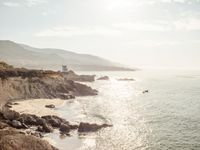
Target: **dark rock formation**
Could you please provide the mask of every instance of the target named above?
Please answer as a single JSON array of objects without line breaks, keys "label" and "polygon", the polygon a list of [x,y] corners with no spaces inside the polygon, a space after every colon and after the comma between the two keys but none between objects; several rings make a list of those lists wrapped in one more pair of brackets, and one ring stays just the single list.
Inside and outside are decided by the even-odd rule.
[{"label": "dark rock formation", "polygon": [[55,108],[55,105],[51,104],[49,105],[45,105],[45,107],[50,108]]},{"label": "dark rock formation", "polygon": [[74,95],[66,93],[57,93],[58,96],[59,94],[59,98],[67,100],[68,99],[74,99],[76,97]]},{"label": "dark rock formation", "polygon": [[75,89],[74,87],[74,92],[76,96],[84,96],[93,95],[97,95],[98,93],[98,91],[93,89],[90,87],[86,85],[78,83],[75,83],[74,85]]},{"label": "dark rock formation", "polygon": [[48,133],[54,132],[53,131],[53,129],[50,125],[46,124],[42,125],[44,126],[38,126],[37,131]]},{"label": "dark rock formation", "polygon": [[21,122],[16,120],[12,120],[11,125],[13,127],[18,129],[25,128],[25,127]]},{"label": "dark rock formation", "polygon": [[118,81],[136,81],[134,79],[128,78],[120,78],[122,79],[118,79]]},{"label": "dark rock formation", "polygon": [[6,109],[4,109],[3,112],[3,117],[8,120],[12,120],[10,121],[18,119],[20,116],[21,115],[17,112],[12,110]]},{"label": "dark rock formation", "polygon": [[149,90],[144,90],[142,93],[144,94],[149,92]]},{"label": "dark rock formation", "polygon": [[70,131],[70,126],[66,124],[61,123],[63,124],[60,125],[60,129],[59,129],[62,135],[63,134],[68,134]]},{"label": "dark rock formation", "polygon": [[66,120],[54,115],[50,115],[46,116],[42,116],[41,118],[45,119],[49,125],[50,124],[52,127],[56,127],[59,128],[62,123],[70,125],[69,124],[68,120],[67,122]]},{"label": "dark rock formation", "polygon": [[[7,109],[5,110],[4,108],[4,110],[0,116],[0,120],[3,119],[4,119],[5,122],[11,126],[18,129],[24,128],[28,128],[28,126],[38,126],[37,131],[48,133],[52,132],[53,130],[53,128],[57,128],[62,132],[60,133],[66,134],[70,132],[70,130],[77,129],[78,129],[78,132],[93,132],[98,130],[102,128],[112,126],[107,124],[101,124],[103,125],[84,123],[82,122],[78,125],[80,126],[71,124],[69,122],[64,119],[54,115],[50,115],[39,117],[35,115],[27,114],[20,114],[12,110]],[[11,113],[10,114],[10,115],[7,114]]]},{"label": "dark rock formation", "polygon": [[77,130],[79,126],[77,125],[75,125],[69,124],[70,129],[75,130],[76,128]]},{"label": "dark rock formation", "polygon": [[[20,114],[12,110],[9,110],[9,108],[4,108],[2,112],[0,112],[0,149],[5,150],[3,149],[10,150],[21,149],[26,150],[30,149],[31,150],[52,150],[50,149],[55,150],[55,148],[50,145],[46,142],[40,139],[39,138],[43,137],[42,133],[48,133],[53,132],[54,128],[56,128],[60,130],[60,134],[69,135],[70,131],[78,128],[78,132],[94,132],[102,128],[106,127],[110,127],[112,125],[104,124],[100,125],[96,124],[83,123],[81,122],[78,127],[78,125],[74,125],[69,123],[69,122],[64,119],[57,116],[51,115],[50,115],[39,117],[35,115],[27,114]],[[24,128],[28,128],[30,129],[23,131]],[[37,129],[28,127],[33,127],[31,126],[37,127]],[[19,131],[15,129],[20,129],[20,131]],[[8,141],[10,140],[14,141],[12,142]],[[12,127],[14,128],[10,128],[10,126]]]},{"label": "dark rock formation", "polygon": [[109,77],[108,76],[104,76],[97,79],[98,80],[109,80]]},{"label": "dark rock formation", "polygon": [[45,120],[44,120],[39,117],[35,115],[27,114],[21,114],[19,118],[18,117],[18,121],[19,121],[26,124],[27,125],[37,125],[35,126],[39,125],[43,125],[45,122]]},{"label": "dark rock formation", "polygon": [[102,128],[109,127],[113,126],[112,125],[104,124],[100,125],[96,124],[92,124],[86,123],[81,122],[79,125],[78,132],[94,132]]}]

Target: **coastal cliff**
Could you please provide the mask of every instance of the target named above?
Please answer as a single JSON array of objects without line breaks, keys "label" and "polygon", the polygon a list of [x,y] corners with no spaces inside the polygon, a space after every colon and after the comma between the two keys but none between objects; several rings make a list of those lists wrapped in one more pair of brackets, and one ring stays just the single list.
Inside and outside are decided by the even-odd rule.
[{"label": "coastal cliff", "polygon": [[88,86],[87,85],[75,82],[76,81],[69,80],[63,76],[61,72],[48,71],[36,70],[31,70],[20,68],[22,69],[10,67],[8,64],[9,68],[6,68],[0,69],[0,106],[4,105],[7,101],[12,100],[31,99],[46,98],[50,99],[54,98],[67,99],[73,98],[76,96],[81,96],[96,95],[97,91]]},{"label": "coastal cliff", "polygon": [[63,76],[68,80],[70,80],[82,82],[94,82],[95,80],[95,75],[78,75],[73,71],[71,70],[65,73],[63,73]]},{"label": "coastal cliff", "polygon": [[[77,125],[73,126],[73,125],[68,124],[68,122],[56,116],[49,122],[48,118],[41,118],[34,115],[20,114],[14,111],[9,110],[11,101],[17,100],[36,99],[44,98],[49,99],[57,98],[64,99],[68,99],[75,98],[75,96],[82,96],[97,95],[97,91],[86,85],[74,81],[72,80],[85,81],[92,81],[94,78],[94,76],[80,76],[71,71],[67,75],[62,73],[48,70],[32,70],[24,68],[14,68],[13,66],[9,65],[4,62],[0,62],[0,127],[0,149],[13,150],[17,149],[32,150],[58,150],[52,146],[46,141],[41,139],[42,135],[41,133],[47,132],[52,132],[54,125],[50,124],[57,119],[56,122],[60,121],[56,127],[60,129],[61,132],[66,132],[66,135],[72,129],[80,127]],[[28,129],[32,125],[39,125],[37,131],[32,131],[30,128],[30,134],[23,130],[17,130],[19,129]],[[94,127],[98,129],[105,126],[92,125],[88,125]]]}]

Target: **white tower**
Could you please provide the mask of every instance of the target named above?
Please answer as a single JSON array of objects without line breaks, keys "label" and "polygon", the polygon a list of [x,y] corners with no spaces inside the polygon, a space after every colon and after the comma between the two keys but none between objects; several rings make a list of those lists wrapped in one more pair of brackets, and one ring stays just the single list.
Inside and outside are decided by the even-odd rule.
[{"label": "white tower", "polygon": [[62,65],[62,72],[67,72],[68,70],[67,66],[66,65]]}]

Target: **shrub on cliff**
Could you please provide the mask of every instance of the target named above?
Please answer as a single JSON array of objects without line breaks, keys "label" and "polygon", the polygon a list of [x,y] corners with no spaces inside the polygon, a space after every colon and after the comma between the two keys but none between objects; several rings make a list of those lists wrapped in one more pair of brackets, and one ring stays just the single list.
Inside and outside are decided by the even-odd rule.
[{"label": "shrub on cliff", "polygon": [[0,69],[4,69],[13,68],[13,66],[12,65],[8,65],[8,64],[2,61],[0,61]]}]

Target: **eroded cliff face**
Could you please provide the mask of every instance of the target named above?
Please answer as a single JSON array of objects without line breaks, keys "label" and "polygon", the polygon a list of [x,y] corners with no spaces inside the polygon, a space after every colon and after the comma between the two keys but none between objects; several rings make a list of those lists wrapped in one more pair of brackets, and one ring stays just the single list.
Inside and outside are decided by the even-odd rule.
[{"label": "eroded cliff face", "polygon": [[97,91],[93,89],[86,85],[74,82],[75,81],[67,80],[61,76],[47,76],[43,77],[24,78],[18,77],[13,77],[5,79],[0,79],[0,106],[4,105],[7,101],[12,100],[28,99],[49,98],[47,99],[58,98],[65,99],[74,98],[74,96],[81,96],[96,95]]}]

